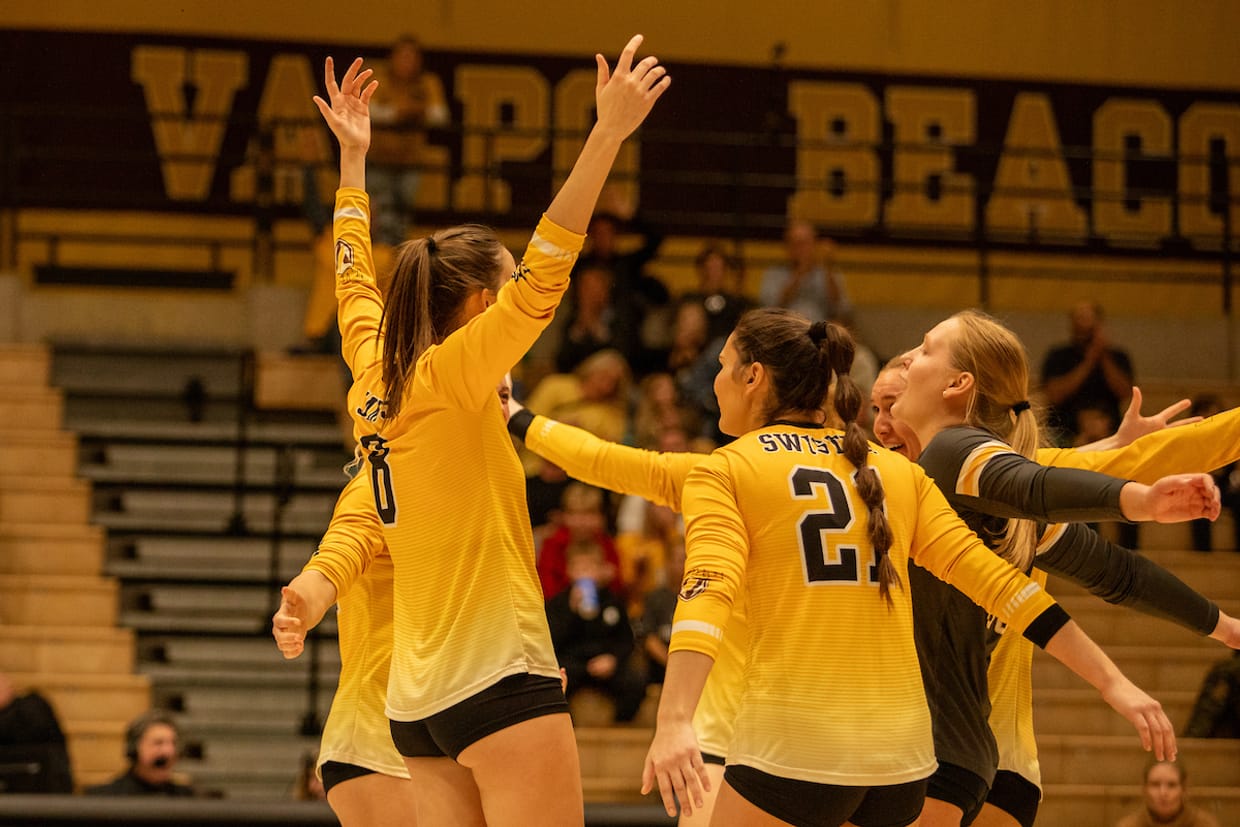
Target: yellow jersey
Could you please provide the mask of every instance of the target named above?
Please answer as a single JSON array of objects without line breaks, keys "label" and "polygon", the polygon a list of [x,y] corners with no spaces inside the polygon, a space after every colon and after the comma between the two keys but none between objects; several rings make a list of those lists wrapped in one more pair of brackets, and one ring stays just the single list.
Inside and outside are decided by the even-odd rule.
[{"label": "yellow jersey", "polygon": [[557,678],[559,673],[545,616],[525,498],[524,476],[507,432],[495,387],[527,350],[553,316],[584,238],[542,218],[513,277],[499,290],[494,304],[419,356],[398,417],[387,419],[379,334],[382,306],[371,259],[367,198],[361,189],[338,190],[334,224],[337,243],[337,288],[344,356],[356,378],[349,394],[349,410],[367,461],[375,506],[394,565],[394,638],[386,711],[390,720],[419,721],[465,699],[509,675],[525,673]]},{"label": "yellow jersey", "polygon": [[882,478],[893,541],[889,554],[904,587],[892,589],[893,606],[880,599],[865,507],[850,481],[855,468],[842,454],[842,432],[814,427],[774,425],[753,432],[718,450],[691,471],[683,490],[687,535],[686,574],[673,626],[671,651],[697,651],[715,658],[737,596],[745,595],[749,633],[744,678],[728,760],[783,777],[846,786],[889,785],[926,778],[936,768],[931,723],[914,641],[907,565],[911,559],[966,593],[1018,633],[1049,610],[1061,613],[1040,586],[990,552],[957,516],[925,472],[899,455],[871,448],[869,460]]},{"label": "yellow jersey", "polygon": [[387,553],[368,480],[359,474],[346,485],[335,507],[329,527],[315,553],[302,570],[322,573],[337,589],[337,623],[341,665],[339,681],[322,733],[318,767],[329,761],[358,765],[386,775],[408,778],[407,766],[393,744],[384,706],[392,648],[393,580],[392,559]]}]

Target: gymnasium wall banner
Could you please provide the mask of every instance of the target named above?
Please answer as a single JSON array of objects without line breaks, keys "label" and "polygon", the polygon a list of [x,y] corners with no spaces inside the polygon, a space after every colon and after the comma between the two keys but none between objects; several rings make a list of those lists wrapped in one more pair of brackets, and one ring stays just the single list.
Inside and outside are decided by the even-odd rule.
[{"label": "gymnasium wall banner", "polygon": [[[1235,240],[1240,216],[1240,94],[1205,90],[1119,87],[944,77],[873,75],[770,66],[672,64],[674,85],[618,162],[615,182],[640,206],[643,217],[678,233],[775,237],[790,216],[811,220],[831,233],[861,242],[1025,246],[1217,255],[1224,238]],[[337,45],[206,39],[138,34],[9,31],[0,33],[0,62],[10,80],[0,92],[0,203],[8,207],[169,210],[203,214],[296,216],[303,196],[303,164],[311,168],[325,198],[334,186],[334,143],[309,98],[321,92],[323,58],[332,53],[341,70],[356,53],[380,62],[382,51]],[[571,164],[593,116],[594,74],[591,58],[428,51],[426,65],[443,80],[452,112],[452,126],[429,133],[418,205],[420,221],[477,218],[499,226],[529,226]]]}]

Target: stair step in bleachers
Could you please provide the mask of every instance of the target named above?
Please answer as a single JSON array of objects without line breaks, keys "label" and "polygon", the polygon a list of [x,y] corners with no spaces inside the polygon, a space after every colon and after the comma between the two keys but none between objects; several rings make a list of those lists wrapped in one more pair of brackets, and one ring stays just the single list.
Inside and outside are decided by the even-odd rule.
[{"label": "stair step in bleachers", "polygon": [[91,488],[89,484],[77,479],[19,475],[7,476],[0,477],[0,522],[39,522],[84,524],[89,521],[91,512]]},{"label": "stair step in bleachers", "polygon": [[0,384],[0,426],[10,429],[34,426],[41,430],[46,429],[56,430],[61,428],[64,421],[64,395],[58,390],[44,387]]},{"label": "stair step in bleachers", "polygon": [[0,671],[75,673],[80,672],[112,673],[119,672],[132,672],[134,663],[134,640],[131,630],[108,627],[76,626],[7,626],[0,626]]},{"label": "stair step in bleachers", "polygon": [[[1038,689],[1034,694],[1034,718],[1037,733],[1123,736],[1134,731],[1131,724],[1102,701],[1098,693],[1090,687],[1079,689]],[[1177,732],[1181,732],[1187,722],[1197,695],[1196,689],[1173,690],[1161,689],[1154,693]]]},{"label": "stair step in bleachers", "polygon": [[33,688],[39,690],[54,707],[62,724],[84,721],[98,721],[102,715],[114,716],[118,721],[128,721],[150,707],[150,681],[145,675],[115,674],[12,672],[8,676],[17,689]]},{"label": "stair step in bleachers", "polygon": [[[146,580],[192,580],[199,581],[227,580],[269,583],[273,542],[265,538],[210,538],[136,537],[116,548],[107,565],[107,573],[123,579]],[[301,568],[317,546],[316,542],[309,540],[295,540],[278,543],[279,564],[278,571],[281,584],[288,582]]]},{"label": "stair step in bleachers", "polygon": [[273,352],[264,352],[257,355],[256,371],[255,403],[258,408],[290,410],[324,410],[334,412],[341,407],[345,392],[342,360],[338,356],[316,355],[291,355]]},{"label": "stair step in bleachers", "polygon": [[[1111,785],[1130,785],[1138,789],[1145,768],[1152,756],[1141,748],[1138,734],[1133,730],[1129,736],[1038,734],[1039,760],[1046,783],[1065,783]],[[1179,738],[1178,742],[1178,756],[1190,769],[1192,786],[1240,787],[1240,741],[1229,739],[1197,739]]]},{"label": "stair step in bleachers", "polygon": [[4,521],[0,526],[0,574],[47,575],[83,575],[96,574],[101,570],[103,558],[103,530],[97,526],[53,523],[49,524],[20,521]]},{"label": "stair step in bleachers", "polygon": [[[237,478],[237,454],[235,449],[226,447],[114,445],[104,449],[101,461],[82,465],[79,474],[97,484],[117,483],[121,484],[164,485],[217,487],[234,485]],[[348,479],[337,462],[316,467],[314,455],[307,451],[296,452],[289,473],[298,488],[340,490]],[[274,450],[264,447],[248,448],[244,462],[242,479],[248,486],[261,487],[279,484],[277,457]]]},{"label": "stair step in bleachers", "polygon": [[[1125,816],[1143,809],[1144,805],[1139,778],[1122,785],[1099,785],[1053,784],[1044,786],[1044,799],[1039,809],[1037,823],[1038,827],[1066,827],[1070,825],[1086,825],[1104,827],[1115,824]],[[1195,780],[1195,772],[1189,767],[1189,797],[1193,803],[1213,814],[1219,824],[1224,826],[1240,824],[1240,789],[1233,787],[1203,786]]]},{"label": "stair step in bleachers", "polygon": [[91,783],[101,783],[124,771],[126,765],[124,735],[124,725],[107,719],[106,721],[71,721],[64,726],[68,750],[76,784],[81,787]]},{"label": "stair step in bleachers", "polygon": [[[286,661],[278,651],[273,640],[248,637],[217,638],[199,637],[147,636],[143,641],[144,659],[182,666],[199,666],[209,668],[243,668],[250,672],[254,670],[296,670],[305,666],[310,658],[304,656]],[[320,652],[320,662],[325,666],[339,667],[340,659],[338,649],[332,641],[323,641]]]},{"label": "stair step in bleachers", "polygon": [[42,625],[53,626],[80,625],[86,627],[115,626],[118,607],[116,582],[97,577],[64,575],[0,575],[0,624],[21,626]]},{"label": "stair step in bleachers", "polygon": [[68,432],[52,429],[35,429],[25,430],[9,425],[0,425],[0,443],[6,447],[0,454],[0,477],[71,477],[77,473],[78,452],[76,437]]},{"label": "stair step in bleachers", "polygon": [[242,365],[240,352],[226,351],[181,351],[125,349],[68,345],[56,349],[52,363],[53,383],[72,395],[111,394],[135,397],[182,396],[189,381],[196,380],[207,397],[235,399],[240,386]]},{"label": "stair step in bleachers", "polygon": [[[1155,695],[1161,690],[1183,690],[1196,688],[1214,661],[1226,656],[1227,652],[1221,645],[1213,648],[1200,647],[1125,646],[1109,645],[1105,651],[1129,679],[1148,692]],[[1032,679],[1035,699],[1041,689],[1078,689],[1086,686],[1081,679],[1049,656],[1035,649]]]},{"label": "stair step in bleachers", "polygon": [[[232,512],[208,514],[166,510],[162,512],[149,512],[132,514],[116,512],[97,512],[92,521],[112,532],[138,532],[169,535],[207,535],[226,536],[233,531]],[[318,540],[330,522],[331,508],[324,513],[296,513],[283,515],[279,530],[285,536]],[[269,508],[259,512],[244,511],[242,515],[248,533],[252,535],[272,534],[275,530],[274,516]]]},{"label": "stair step in bleachers", "polygon": [[0,386],[24,386],[45,387],[48,383],[51,365],[51,355],[48,349],[41,345],[7,343],[0,347]]}]

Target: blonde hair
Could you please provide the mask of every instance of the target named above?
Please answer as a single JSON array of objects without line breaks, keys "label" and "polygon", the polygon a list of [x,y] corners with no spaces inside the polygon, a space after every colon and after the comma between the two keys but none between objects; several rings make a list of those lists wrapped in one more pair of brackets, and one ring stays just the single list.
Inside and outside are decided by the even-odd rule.
[{"label": "blonde hair", "polygon": [[[1023,345],[1014,333],[989,315],[976,310],[966,310],[953,315],[959,326],[951,348],[952,364],[955,369],[968,372],[974,377],[973,392],[966,407],[965,423],[996,435],[1021,455],[1034,461],[1040,442],[1039,412],[1029,406],[1029,364]],[[1029,570],[1035,551],[1037,526],[1033,520],[1011,518],[1007,522],[994,551],[1022,571]]]}]

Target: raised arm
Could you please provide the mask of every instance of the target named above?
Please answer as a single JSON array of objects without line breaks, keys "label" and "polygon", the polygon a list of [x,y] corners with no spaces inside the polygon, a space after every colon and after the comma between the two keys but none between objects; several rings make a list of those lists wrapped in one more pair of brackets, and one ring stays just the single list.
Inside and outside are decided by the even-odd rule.
[{"label": "raised arm", "polygon": [[613,73],[601,53],[595,55],[597,69],[596,102],[598,117],[572,170],[545,213],[550,220],[570,231],[584,234],[600,193],[622,143],[645,119],[655,102],[670,85],[671,79],[655,57],[646,57],[634,65],[635,55],[643,40],[642,35],[635,35],[623,49]]},{"label": "raised arm", "polygon": [[338,141],[340,148],[340,187],[365,189],[365,158],[370,144],[371,126],[369,107],[370,100],[378,86],[378,80],[371,80],[372,70],[363,68],[363,58],[356,58],[346,71],[338,85],[336,80],[333,60],[330,56],[325,59],[324,78],[328,101],[316,95],[313,100]]}]

